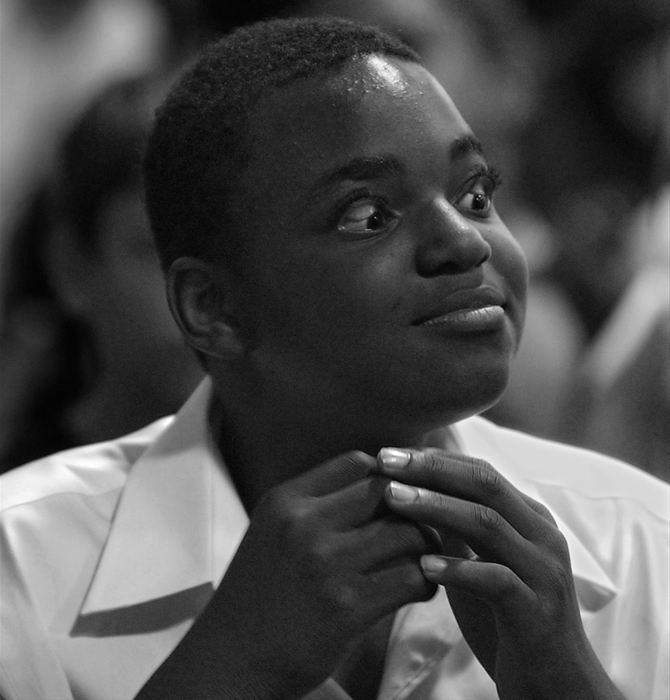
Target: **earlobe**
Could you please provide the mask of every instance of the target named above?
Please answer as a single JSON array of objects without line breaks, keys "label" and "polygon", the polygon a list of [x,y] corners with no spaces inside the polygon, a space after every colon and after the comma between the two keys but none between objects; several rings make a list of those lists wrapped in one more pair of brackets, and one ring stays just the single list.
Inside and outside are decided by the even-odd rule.
[{"label": "earlobe", "polygon": [[211,265],[199,259],[190,257],[182,257],[173,262],[167,274],[167,292],[170,309],[188,344],[195,349],[205,354],[223,359],[235,359],[244,353],[244,347],[238,325],[222,273]]}]

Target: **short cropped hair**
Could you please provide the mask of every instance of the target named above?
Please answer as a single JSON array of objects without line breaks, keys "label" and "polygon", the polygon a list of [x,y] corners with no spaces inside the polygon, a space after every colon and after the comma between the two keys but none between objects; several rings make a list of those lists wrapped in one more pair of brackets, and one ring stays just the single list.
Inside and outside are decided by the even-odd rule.
[{"label": "short cropped hair", "polygon": [[252,109],[261,97],[275,88],[287,85],[298,79],[336,72],[348,59],[375,53],[418,62],[417,54],[398,39],[375,28],[336,18],[272,19],[242,27],[210,45],[176,84],[156,112],[156,118],[147,146],[144,164],[146,205],[157,249],[164,269],[180,256],[193,256],[208,260],[236,259],[244,232],[230,232],[229,199],[239,175],[248,161],[251,146],[247,126]]}]

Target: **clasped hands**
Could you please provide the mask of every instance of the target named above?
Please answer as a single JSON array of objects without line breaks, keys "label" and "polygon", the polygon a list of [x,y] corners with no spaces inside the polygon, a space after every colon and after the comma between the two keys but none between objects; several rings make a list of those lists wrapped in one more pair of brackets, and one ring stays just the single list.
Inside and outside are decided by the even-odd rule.
[{"label": "clasped hands", "polygon": [[164,684],[198,659],[201,687],[221,689],[221,698],[299,698],[331,675],[370,627],[408,603],[428,600],[442,584],[467,643],[496,684],[501,700],[613,700],[621,697],[601,667],[584,633],[575,592],[567,545],[547,509],[515,488],[486,462],[436,449],[418,450],[385,448],[375,457],[357,451],[339,456],[267,492],[252,513],[250,525],[211,602],[165,666]]}]

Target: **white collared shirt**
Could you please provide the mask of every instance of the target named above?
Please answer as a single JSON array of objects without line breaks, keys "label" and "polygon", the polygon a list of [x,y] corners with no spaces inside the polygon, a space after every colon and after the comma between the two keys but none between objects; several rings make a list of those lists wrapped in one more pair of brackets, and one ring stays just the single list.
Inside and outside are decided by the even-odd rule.
[{"label": "white collared shirt", "polygon": [[[174,419],[166,418],[120,440],[69,450],[10,472],[0,479],[2,565],[0,583],[0,695],[6,700],[119,700],[132,698],[182,638],[219,583],[248,525],[248,518],[208,430],[206,415],[212,385],[206,379]],[[487,460],[527,494],[549,506],[568,542],[585,629],[605,668],[629,700],[668,700],[669,491],[665,484],[611,459],[505,430],[477,417],[454,425],[453,434],[462,452]],[[494,700],[497,696],[495,686],[469,651],[442,590],[429,602],[406,606],[398,612],[391,635],[379,697],[385,700]],[[310,700],[346,700],[349,696],[332,680],[310,695]]]}]

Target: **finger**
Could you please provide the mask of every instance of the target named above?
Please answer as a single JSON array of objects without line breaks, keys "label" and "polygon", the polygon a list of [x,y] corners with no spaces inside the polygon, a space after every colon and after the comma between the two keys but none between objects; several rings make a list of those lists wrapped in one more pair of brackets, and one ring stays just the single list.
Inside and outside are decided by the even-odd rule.
[{"label": "finger", "polygon": [[374,469],[376,465],[375,458],[361,451],[351,451],[331,459],[289,481],[285,485],[287,490],[303,495],[314,496],[321,496],[338,490],[358,480],[366,478]]},{"label": "finger", "polygon": [[392,481],[386,489],[387,501],[391,509],[401,516],[427,524],[435,528],[441,533],[454,533],[484,559],[505,564],[518,571],[527,571],[537,564],[538,554],[535,547],[514,528],[495,510],[481,504],[467,501],[423,488]]},{"label": "finger", "polygon": [[498,512],[523,536],[531,540],[543,535],[549,521],[548,512],[543,506],[521,492],[506,479],[486,461],[464,455],[454,455],[442,450],[431,448],[424,450],[385,448],[378,454],[378,464],[382,474],[403,482],[443,493],[468,501],[481,504]]},{"label": "finger", "polygon": [[477,556],[464,540],[453,532],[442,530],[438,535],[441,542],[441,553],[445,555],[465,559],[475,559]]},{"label": "finger", "polygon": [[384,494],[388,479],[376,475],[357,480],[336,491],[327,494],[319,498],[318,509],[321,516],[329,521],[337,528],[344,529],[356,528],[373,520],[389,515],[390,511],[386,503]]},{"label": "finger", "polygon": [[556,522],[551,512],[546,506],[520,491],[519,492],[520,495],[529,507],[545,520],[549,525],[555,528],[556,526]]},{"label": "finger", "polygon": [[448,593],[452,590],[462,591],[486,602],[494,609],[496,616],[508,620],[518,620],[520,613],[527,613],[536,604],[537,598],[533,591],[509,568],[501,564],[476,560],[454,558],[430,554],[421,558],[421,568],[427,579],[446,588]]},{"label": "finger", "polygon": [[437,585],[425,577],[418,558],[400,562],[386,569],[365,574],[361,587],[362,605],[364,609],[374,610],[376,615],[383,615],[397,610],[408,603],[425,601],[431,598],[437,590]]},{"label": "finger", "polygon": [[422,554],[442,552],[441,544],[435,532],[428,528],[405,519],[391,515],[386,518],[374,521],[362,527],[343,534],[338,543],[342,551],[347,551],[352,567],[360,571],[371,571],[388,567],[393,561],[403,558],[412,557],[417,561]]}]

